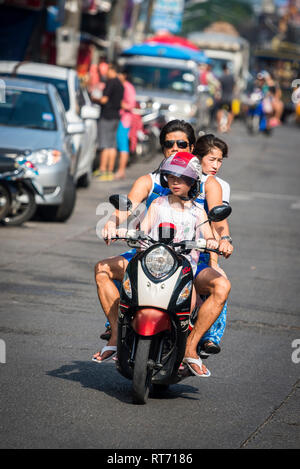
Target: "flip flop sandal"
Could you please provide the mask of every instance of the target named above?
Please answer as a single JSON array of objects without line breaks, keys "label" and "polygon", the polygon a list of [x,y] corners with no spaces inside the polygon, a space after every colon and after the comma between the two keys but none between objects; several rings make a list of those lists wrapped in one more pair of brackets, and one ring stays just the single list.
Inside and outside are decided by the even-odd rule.
[{"label": "flip flop sandal", "polygon": [[219,345],[210,340],[206,340],[201,346],[201,351],[205,352],[207,354],[215,354],[220,353],[221,349]]},{"label": "flip flop sandal", "polygon": [[189,357],[185,357],[183,360],[183,363],[186,363],[189,369],[193,374],[194,375],[200,378],[206,378],[210,376],[211,374],[209,370],[207,368],[207,373],[199,375],[190,365],[191,364],[196,364],[202,371],[202,362],[201,358],[198,357],[198,359],[193,358]]},{"label": "flip flop sandal", "polygon": [[99,336],[102,340],[106,340],[108,341],[111,337],[111,327],[107,327],[105,332],[99,335],[101,336]]},{"label": "flip flop sandal", "polygon": [[93,357],[92,360],[93,361],[100,364],[110,360],[114,358],[112,357],[115,357],[117,353],[117,346],[107,346],[103,347],[100,353],[100,356],[102,356],[104,352],[109,351],[113,352],[110,356],[102,360],[100,360],[96,358]]}]

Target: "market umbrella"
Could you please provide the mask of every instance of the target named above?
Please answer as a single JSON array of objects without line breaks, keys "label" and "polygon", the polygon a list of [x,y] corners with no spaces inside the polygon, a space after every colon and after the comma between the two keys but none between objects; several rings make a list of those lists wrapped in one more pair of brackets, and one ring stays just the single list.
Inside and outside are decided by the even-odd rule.
[{"label": "market umbrella", "polygon": [[194,50],[199,51],[199,48],[194,43],[187,39],[183,37],[173,35],[165,33],[163,34],[158,34],[147,39],[145,42],[154,42],[163,44],[161,43],[177,46],[181,46],[189,48]]}]

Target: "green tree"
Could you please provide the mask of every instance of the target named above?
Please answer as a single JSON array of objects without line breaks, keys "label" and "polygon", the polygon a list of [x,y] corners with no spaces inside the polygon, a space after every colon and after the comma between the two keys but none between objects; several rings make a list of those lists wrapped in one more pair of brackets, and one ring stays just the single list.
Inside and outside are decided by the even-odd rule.
[{"label": "green tree", "polygon": [[205,3],[199,3],[185,9],[185,11],[182,28],[182,34],[185,35],[191,32],[197,31],[201,31],[210,24],[218,21],[227,22],[233,25],[239,31],[242,26],[254,18],[254,12],[252,6],[245,0],[209,0]]}]

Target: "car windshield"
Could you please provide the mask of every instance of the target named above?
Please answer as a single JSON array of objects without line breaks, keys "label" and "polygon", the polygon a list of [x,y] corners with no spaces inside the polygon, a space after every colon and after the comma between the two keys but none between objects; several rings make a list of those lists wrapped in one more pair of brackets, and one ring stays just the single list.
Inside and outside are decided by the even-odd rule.
[{"label": "car windshield", "polygon": [[28,75],[18,73],[17,76],[19,78],[29,79],[31,80],[49,83],[55,86],[63,102],[66,111],[68,111],[70,107],[70,102],[69,98],[68,85],[67,80],[56,79],[54,78],[44,76]]},{"label": "car windshield", "polygon": [[213,58],[212,61],[212,70],[213,74],[217,77],[221,77],[223,74],[223,66],[226,65],[231,73],[233,73],[233,62],[226,59],[219,59]]},{"label": "car windshield", "polygon": [[180,93],[186,93],[191,95],[194,93],[195,81],[195,77],[189,69],[173,68],[153,66],[128,64],[125,68],[134,86],[138,89],[158,91],[170,91]]},{"label": "car windshield", "polygon": [[53,131],[56,130],[56,121],[48,95],[44,93],[29,91],[21,89],[15,89],[7,87],[5,95],[5,102],[0,102],[0,126],[11,126],[36,129]]}]

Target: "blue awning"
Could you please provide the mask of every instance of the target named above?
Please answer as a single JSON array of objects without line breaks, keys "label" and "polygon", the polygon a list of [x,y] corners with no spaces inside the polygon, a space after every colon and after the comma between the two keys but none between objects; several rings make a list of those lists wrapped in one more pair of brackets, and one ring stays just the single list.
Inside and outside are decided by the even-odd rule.
[{"label": "blue awning", "polygon": [[123,53],[125,55],[139,55],[170,58],[186,60],[193,60],[199,63],[208,63],[210,60],[203,52],[199,51],[199,52],[189,48],[181,46],[173,46],[155,42],[156,43],[144,43],[135,45],[130,48],[124,50]]}]

